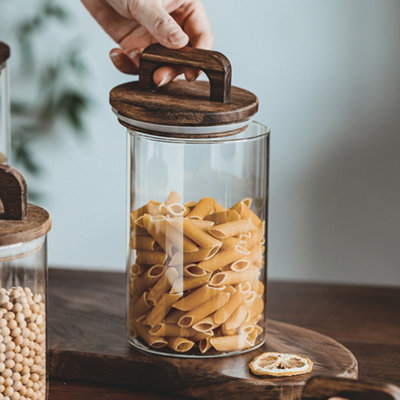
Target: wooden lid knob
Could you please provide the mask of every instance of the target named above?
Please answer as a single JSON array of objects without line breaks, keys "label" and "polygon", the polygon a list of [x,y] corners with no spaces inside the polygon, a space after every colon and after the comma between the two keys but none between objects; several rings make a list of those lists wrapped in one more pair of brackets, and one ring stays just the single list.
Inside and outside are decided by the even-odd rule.
[{"label": "wooden lid knob", "polygon": [[45,235],[51,229],[51,219],[49,213],[45,210],[37,206],[27,203],[27,187],[25,179],[19,171],[9,165],[1,164],[0,169],[0,245],[8,245],[16,243],[29,241]]}]

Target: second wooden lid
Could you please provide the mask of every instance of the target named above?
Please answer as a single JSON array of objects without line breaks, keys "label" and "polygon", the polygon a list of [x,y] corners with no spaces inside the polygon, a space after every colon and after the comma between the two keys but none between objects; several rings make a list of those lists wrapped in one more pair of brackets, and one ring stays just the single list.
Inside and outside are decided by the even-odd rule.
[{"label": "second wooden lid", "polygon": [[[246,90],[231,86],[231,66],[228,59],[220,53],[213,51],[190,48],[178,50],[167,49],[158,44],[154,44],[145,49],[141,56],[139,74],[139,81],[122,84],[112,89],[110,93],[110,103],[122,124],[133,129],[158,135],[165,135],[174,137],[187,136],[205,136],[209,137],[234,134],[244,129],[252,117],[258,110],[258,99],[254,94]],[[155,87],[153,81],[153,72],[163,65],[182,66],[196,68],[201,70],[209,77],[209,82],[201,81],[194,82],[176,81],[160,88]]]},{"label": "second wooden lid", "polygon": [[27,192],[25,178],[14,168],[4,164],[0,164],[0,199],[2,203],[0,206],[0,246],[5,246],[34,240],[47,234],[51,227],[51,219],[49,213],[44,209],[35,205],[27,203]]}]

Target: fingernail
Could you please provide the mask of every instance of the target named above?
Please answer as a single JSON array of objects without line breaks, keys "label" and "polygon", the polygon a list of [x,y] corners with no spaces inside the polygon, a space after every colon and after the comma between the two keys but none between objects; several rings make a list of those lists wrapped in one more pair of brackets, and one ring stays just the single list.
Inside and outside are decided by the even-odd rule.
[{"label": "fingernail", "polygon": [[120,54],[117,52],[113,52],[115,53],[110,53],[110,57],[116,57]]},{"label": "fingernail", "polygon": [[178,29],[169,34],[168,38],[171,43],[176,44],[180,44],[184,41],[186,41],[186,37],[185,32],[184,34],[182,30],[178,30]]},{"label": "fingernail", "polygon": [[168,82],[168,77],[164,76],[166,77],[163,77],[163,78],[157,86],[157,87],[161,87],[167,84]]},{"label": "fingernail", "polygon": [[135,50],[133,51],[129,54],[129,56],[132,60],[133,59],[137,57],[139,53],[139,51],[137,50]]}]

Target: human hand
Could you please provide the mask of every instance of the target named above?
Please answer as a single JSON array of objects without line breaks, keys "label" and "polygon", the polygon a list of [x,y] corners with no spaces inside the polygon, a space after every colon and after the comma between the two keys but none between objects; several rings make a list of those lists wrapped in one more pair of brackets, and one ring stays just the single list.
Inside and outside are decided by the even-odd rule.
[{"label": "human hand", "polygon": [[[110,52],[110,57],[115,66],[121,71],[128,74],[138,74],[140,54],[149,45],[157,42],[168,48],[176,49],[188,46],[199,48],[209,49],[213,48],[213,37],[210,24],[205,10],[201,0],[82,0],[82,2],[92,15],[109,35],[119,44],[121,48],[113,48]],[[182,69],[174,67],[161,67],[154,73],[153,80],[157,86],[163,86],[183,72],[188,81],[195,80],[201,71],[189,68]]]}]

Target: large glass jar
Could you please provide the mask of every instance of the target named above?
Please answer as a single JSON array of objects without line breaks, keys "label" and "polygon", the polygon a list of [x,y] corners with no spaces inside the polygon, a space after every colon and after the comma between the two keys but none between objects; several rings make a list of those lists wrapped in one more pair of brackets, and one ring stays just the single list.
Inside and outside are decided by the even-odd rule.
[{"label": "large glass jar", "polygon": [[[266,242],[268,178],[269,130],[265,125],[249,121],[249,113],[245,120],[229,120],[224,124],[178,124],[183,121],[187,122],[190,107],[195,113],[205,103],[221,117],[221,110],[232,114],[232,104],[237,104],[238,90],[248,95],[247,103],[240,106],[254,113],[257,108],[257,97],[241,89],[233,88],[231,101],[227,95],[224,101],[204,100],[209,85],[204,82],[189,83],[176,82],[157,94],[150,92],[143,85],[134,90],[131,83],[115,88],[111,93],[111,102],[121,122],[128,127],[128,214],[127,301],[128,341],[135,347],[152,353],[185,357],[214,357],[237,354],[263,345],[265,332]],[[193,63],[199,54],[206,57],[194,66],[203,69],[209,77],[215,76],[207,69],[207,56],[222,57],[219,53],[192,49],[180,58],[180,52],[167,50],[168,64],[173,60],[184,65],[188,57]],[[121,107],[123,97],[137,100],[142,95],[147,97],[150,118],[136,112],[137,108]],[[153,46],[144,52],[141,63],[142,72],[148,65],[146,57],[165,56],[165,50],[159,46]],[[189,84],[190,104],[186,103],[185,117],[179,117],[181,110],[179,105],[186,94],[180,90]],[[153,69],[165,63],[158,58]],[[223,75],[230,89],[230,79],[224,71]],[[168,123],[175,108],[176,114]],[[165,106],[160,105],[166,97]],[[211,78],[211,86],[216,84]]]}]

